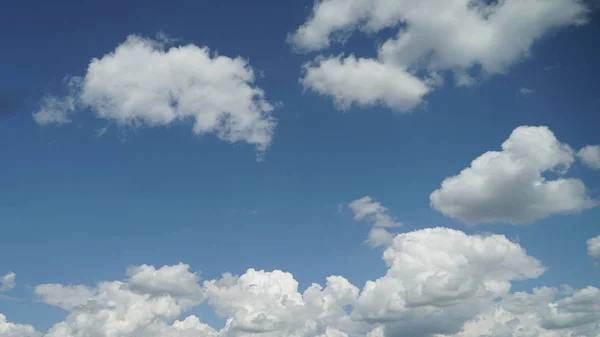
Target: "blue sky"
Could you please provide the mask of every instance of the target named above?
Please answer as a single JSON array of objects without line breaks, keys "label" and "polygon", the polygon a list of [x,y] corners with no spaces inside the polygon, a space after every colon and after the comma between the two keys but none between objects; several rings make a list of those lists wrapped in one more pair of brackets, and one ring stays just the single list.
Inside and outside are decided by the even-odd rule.
[{"label": "blue sky", "polygon": [[[600,199],[600,173],[575,155],[583,146],[600,144],[597,76],[600,72],[599,21],[596,13],[588,13],[588,22],[577,27],[566,22],[543,28],[526,54],[512,59],[502,72],[485,71],[469,86],[455,86],[447,69],[440,66],[445,82],[424,96],[425,105],[396,109],[383,103],[353,104],[345,110],[326,95],[302,84],[302,65],[320,55],[353,54],[364,59],[377,57],[377,47],[395,35],[396,25],[370,33],[355,32],[343,43],[332,43],[330,48],[298,53],[287,39],[316,12],[312,1],[273,2],[215,1],[88,2],[55,4],[27,0],[13,3],[0,12],[0,32],[3,45],[0,84],[0,140],[3,156],[0,180],[0,274],[16,273],[16,288],[0,295],[0,310],[12,323],[33,325],[42,334],[71,313],[55,307],[33,290],[40,284],[84,285],[92,287],[99,281],[124,280],[127,266],[147,264],[157,267],[186,263],[205,280],[219,279],[223,273],[244,274],[248,268],[289,271],[299,283],[300,293],[313,282],[324,284],[328,275],[342,275],[358,288],[386,273],[381,250],[365,243],[372,224],[368,221],[355,221],[349,202],[369,195],[404,225],[391,231],[407,233],[437,226],[459,229],[469,235],[492,232],[517,242],[549,269],[541,276],[511,283],[514,291],[531,291],[533,287],[569,285],[576,289],[599,285],[600,271],[588,253],[585,241],[600,234],[600,207],[590,207],[572,212],[555,212],[524,225],[500,221],[468,225],[433,208],[429,197],[447,177],[456,176],[486,151],[501,151],[501,145],[518,126],[547,126],[559,141],[571,145],[574,159],[565,177],[582,180],[592,201]],[[215,133],[193,134],[190,120],[155,125],[145,120],[134,126],[98,114],[93,105],[75,107],[70,122],[59,125],[39,125],[32,115],[40,110],[45,96],[70,97],[64,76],[85,76],[91,60],[112,52],[131,34],[154,40],[160,31],[169,35],[172,45],[206,46],[226,57],[244,57],[257,75],[250,86],[261,88],[274,108],[270,115],[278,121],[264,152],[246,138],[233,142],[218,138]],[[189,310],[219,330],[224,322],[205,303]],[[575,0],[552,0],[561,6],[574,6]],[[489,62],[492,57],[477,56],[473,64]],[[587,330],[581,335],[594,336],[600,332]],[[543,171],[549,180],[557,177]],[[148,73],[157,68],[147,64]]]}]

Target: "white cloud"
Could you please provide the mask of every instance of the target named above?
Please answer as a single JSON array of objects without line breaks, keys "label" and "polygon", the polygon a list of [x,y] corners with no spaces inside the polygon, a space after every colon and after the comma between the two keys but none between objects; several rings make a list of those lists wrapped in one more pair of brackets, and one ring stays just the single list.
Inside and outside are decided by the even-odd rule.
[{"label": "white cloud", "polygon": [[597,236],[592,238],[590,238],[587,242],[587,247],[588,255],[591,257],[596,258],[600,258],[600,235]]},{"label": "white cloud", "polygon": [[570,292],[566,292],[555,288],[545,287],[534,289],[532,293],[519,292],[506,297],[498,304],[494,306],[486,313],[480,315],[474,320],[466,324],[461,332],[454,337],[490,337],[494,336],[503,337],[521,336],[562,337],[580,336],[595,337],[600,334],[600,289],[593,287],[589,287]]},{"label": "white cloud", "polygon": [[32,115],[36,123],[40,125],[55,124],[67,124],[71,122],[70,116],[73,112],[75,108],[75,102],[73,97],[69,96],[63,98],[59,98],[51,96],[45,96],[42,102],[40,109]]},{"label": "white cloud", "polygon": [[41,335],[37,332],[31,325],[24,325],[8,322],[6,316],[0,313],[0,336],[5,337],[37,337]]},{"label": "white cloud", "polygon": [[403,224],[387,214],[388,209],[368,196],[364,197],[353,201],[348,205],[353,211],[355,220],[366,220],[371,221],[374,227],[398,227]]},{"label": "white cloud", "polygon": [[130,267],[127,271],[129,285],[134,289],[138,289],[144,292],[154,294],[171,294],[171,295],[201,298],[201,288],[199,285],[199,278],[198,274],[190,272],[189,265],[181,264],[170,266],[164,266],[158,269],[152,266],[146,265],[136,266]]},{"label": "white cloud", "polygon": [[256,75],[245,59],[212,55],[209,49],[190,44],[166,49],[164,40],[159,41],[131,35],[111,53],[92,60],[83,79],[75,78],[71,81],[71,93],[65,98],[48,97],[43,103],[39,111],[34,114],[34,118],[39,124],[68,123],[70,114],[78,107],[91,109],[99,118],[113,120],[119,125],[137,125],[154,126],[169,125],[177,122],[194,121],[193,131],[197,134],[211,133],[228,142],[244,142],[254,145],[262,152],[270,145],[276,123],[271,114],[273,107],[265,98],[265,91],[253,85]]},{"label": "white cloud", "polygon": [[578,158],[587,166],[593,169],[600,169],[600,145],[589,145],[582,148],[577,154]]},{"label": "white cloud", "polygon": [[322,95],[331,96],[336,104],[343,109],[347,109],[354,104],[365,105],[383,105],[393,110],[404,112],[411,110],[421,102],[423,97],[430,89],[425,81],[414,76],[401,67],[382,63],[376,60],[360,58],[356,59],[353,55],[346,58],[339,57],[319,58],[313,62],[304,65],[305,75],[300,81],[306,89],[310,89]]},{"label": "white cloud", "polygon": [[8,291],[14,289],[16,285],[16,274],[12,272],[9,272],[1,278],[0,279],[0,292]]},{"label": "white cloud", "polygon": [[[446,228],[430,228],[396,235],[382,255],[388,269],[384,276],[366,283],[361,291],[342,276],[327,276],[326,285],[312,284],[302,293],[293,275],[279,270],[269,271],[250,269],[238,276],[226,273],[221,278],[200,283],[198,275],[182,264],[158,268],[148,265],[127,268],[128,279],[124,281],[104,281],[93,287],[78,285],[39,285],[34,289],[42,301],[65,309],[68,313],[64,320],[53,325],[44,336],[49,337],[282,337],[370,337],[403,336],[428,337],[447,335],[459,337],[492,336],[597,337],[600,332],[600,289],[589,287],[577,290],[569,287],[534,289],[532,293],[509,293],[513,281],[537,278],[546,269],[521,246],[501,235],[468,235],[460,231]],[[226,318],[226,325],[219,330],[201,322],[199,318],[185,313],[199,304],[202,296],[217,314]],[[0,331],[20,331],[9,337],[23,337],[35,332],[32,327],[6,323],[5,317],[0,315]]]},{"label": "white cloud", "polygon": [[[430,194],[430,200],[433,207],[445,215],[466,223],[506,222],[513,224],[526,224],[554,214],[576,212],[596,206],[598,202],[590,198],[582,181],[578,179],[561,177],[574,161],[574,152],[571,147],[557,140],[551,130],[546,127],[536,127],[522,126],[515,129],[503,144],[501,151],[489,151],[475,159],[470,166],[457,175],[443,180],[441,188]],[[553,179],[546,179],[543,174],[549,172],[555,173],[560,177]]]},{"label": "white cloud", "polygon": [[521,87],[519,92],[524,96],[533,95],[531,94],[535,93],[535,90],[528,88],[523,87],[522,89]]},{"label": "white cloud", "polygon": [[[417,104],[430,89],[423,86],[424,79],[419,79],[417,75],[431,71],[450,71],[456,75],[457,84],[474,83],[472,77],[468,75],[475,67],[480,66],[482,76],[506,72],[512,65],[528,57],[533,44],[549,32],[565,27],[584,24],[589,10],[581,0],[509,0],[494,2],[463,0],[411,0],[399,2],[394,0],[322,0],[316,2],[309,19],[288,37],[288,41],[296,50],[306,52],[326,49],[336,42],[342,42],[357,30],[371,34],[387,28],[396,29],[397,35],[380,45],[377,58],[360,60],[364,64],[360,70],[356,62],[342,63],[339,58],[331,58],[327,66],[315,67],[319,81],[305,79],[312,73],[307,71],[302,82],[308,82],[308,87],[321,94],[332,96],[338,101],[343,98],[343,102],[355,102],[362,105],[381,104],[393,108],[409,109]],[[359,90],[364,80],[378,89],[372,95]],[[388,71],[400,75],[398,81],[390,81],[388,76],[380,76]],[[373,70],[375,74],[368,74],[367,69]],[[392,99],[394,94],[399,96]]]},{"label": "white cloud", "polygon": [[372,223],[373,228],[369,231],[369,237],[367,241],[373,246],[388,246],[393,241],[393,234],[387,231],[386,228],[401,227],[403,224],[387,214],[388,209],[368,196],[352,201],[348,205],[354,214],[354,219],[358,221],[366,220]]}]

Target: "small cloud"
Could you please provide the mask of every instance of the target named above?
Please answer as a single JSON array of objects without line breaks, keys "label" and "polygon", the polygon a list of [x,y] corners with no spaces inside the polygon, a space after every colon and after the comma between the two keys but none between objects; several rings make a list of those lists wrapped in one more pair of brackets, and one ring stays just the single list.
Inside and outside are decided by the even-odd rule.
[{"label": "small cloud", "polygon": [[96,130],[95,137],[99,138],[103,136],[107,132],[109,127],[108,126],[104,126],[106,127],[99,128]]},{"label": "small cloud", "polygon": [[251,215],[255,215],[259,212],[258,211],[254,209],[250,209],[245,207],[244,208],[238,209],[233,210],[234,213],[236,213],[240,212],[245,213]]},{"label": "small cloud", "polygon": [[342,212],[344,208],[344,204],[340,202],[340,203],[337,204],[337,213],[342,213]]},{"label": "small cloud", "polygon": [[578,151],[577,156],[580,161],[588,167],[592,169],[600,170],[600,145],[587,145]]},{"label": "small cloud", "polygon": [[534,94],[535,92],[535,90],[528,88],[522,87],[524,88],[520,88],[519,92],[524,96],[528,96]]},{"label": "small cloud", "polygon": [[593,258],[600,258],[600,235],[597,236],[592,238],[591,238],[587,241],[587,245],[588,255]]},{"label": "small cloud", "polygon": [[387,213],[388,209],[373,199],[369,196],[364,197],[353,201],[347,204],[354,214],[354,219],[358,221],[366,220],[372,223],[372,227],[369,233],[369,236],[366,242],[373,247],[382,247],[389,246],[393,240],[394,234],[388,231],[386,228],[400,227],[404,224],[398,221]]},{"label": "small cloud", "polygon": [[1,278],[0,279],[0,292],[3,292],[12,290],[16,285],[16,274],[12,272],[10,272]]}]

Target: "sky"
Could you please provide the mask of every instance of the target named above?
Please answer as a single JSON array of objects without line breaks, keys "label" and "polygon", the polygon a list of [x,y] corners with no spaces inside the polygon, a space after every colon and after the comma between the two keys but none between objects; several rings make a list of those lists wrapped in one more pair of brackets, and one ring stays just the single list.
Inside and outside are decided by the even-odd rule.
[{"label": "sky", "polygon": [[0,71],[0,331],[1,337],[351,337],[600,336],[600,96],[598,92],[600,19],[597,3],[574,0],[430,0],[160,1],[48,2],[24,0],[5,5],[0,13],[0,37],[3,43]]}]

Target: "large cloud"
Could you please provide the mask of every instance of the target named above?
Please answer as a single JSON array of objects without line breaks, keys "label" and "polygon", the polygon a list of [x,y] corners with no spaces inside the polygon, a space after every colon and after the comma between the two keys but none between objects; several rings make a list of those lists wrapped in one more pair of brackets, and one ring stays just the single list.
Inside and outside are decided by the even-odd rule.
[{"label": "large cloud", "polygon": [[[527,57],[533,44],[553,30],[568,26],[584,24],[588,10],[581,0],[506,0],[502,1],[464,0],[323,0],[317,1],[308,20],[287,38],[298,51],[316,51],[328,48],[335,42],[342,41],[357,30],[371,34],[390,28],[397,30],[397,35],[379,46],[377,59],[361,59],[359,63],[352,58],[341,61],[340,57],[322,58],[317,62],[307,64],[303,85],[321,94],[333,96],[337,102],[355,102],[361,104],[380,103],[398,111],[406,111],[417,105],[423,96],[433,88],[420,74],[432,71],[450,71],[455,73],[457,84],[470,83],[469,74],[476,67],[480,67],[482,75],[496,74],[506,72],[510,66]],[[360,90],[362,82],[373,85],[376,89],[368,94]],[[396,74],[396,81],[390,81],[388,77],[380,74]]]},{"label": "large cloud", "polygon": [[245,59],[212,55],[208,48],[202,48],[191,44],[167,49],[164,42],[131,35],[111,53],[92,60],[84,77],[70,79],[70,93],[66,98],[48,97],[42,102],[41,109],[34,114],[34,119],[40,124],[67,124],[70,120],[70,116],[78,107],[91,109],[98,117],[114,121],[120,125],[136,125],[159,126],[190,120],[194,122],[193,130],[196,134],[213,133],[223,140],[231,142],[244,142],[254,145],[260,150],[265,150],[270,144],[276,123],[271,114],[273,107],[266,99],[263,90],[253,85],[256,75]]},{"label": "large cloud", "polygon": [[[598,202],[590,198],[582,181],[572,178],[561,177],[575,160],[574,153],[571,147],[559,141],[548,127],[536,127],[522,126],[515,129],[502,145],[502,151],[489,151],[475,159],[470,166],[457,175],[444,180],[440,189],[433,192],[430,196],[432,206],[444,214],[466,223],[505,222],[515,224],[525,224],[559,213],[577,212],[596,206]],[[558,178],[548,179],[543,176],[548,173],[558,174]]]},{"label": "large cloud", "polygon": [[[42,301],[68,311],[67,317],[50,328],[43,336],[50,337],[298,337],[379,337],[408,336],[421,337],[442,336],[536,336],[569,337],[576,336],[597,337],[600,333],[600,290],[592,286],[577,290],[565,286],[561,290],[550,288],[534,289],[532,293],[509,293],[513,281],[535,278],[544,273],[544,267],[521,246],[501,235],[468,235],[460,231],[444,228],[431,228],[396,235],[382,255],[389,269],[385,275],[373,281],[368,281],[361,290],[342,276],[327,276],[325,287],[314,283],[301,293],[293,275],[279,270],[267,271],[250,269],[240,276],[225,274],[219,279],[200,282],[198,275],[182,264],[157,268],[147,265],[128,267],[126,280],[100,282],[95,286],[47,284],[36,286],[35,291]],[[216,329],[185,313],[200,303],[203,299],[227,320],[224,328]],[[0,314],[0,334],[12,337],[37,336],[32,326],[10,323]]]},{"label": "large cloud", "polygon": [[16,285],[16,274],[12,272],[10,272],[0,278],[0,292],[12,290]]}]

